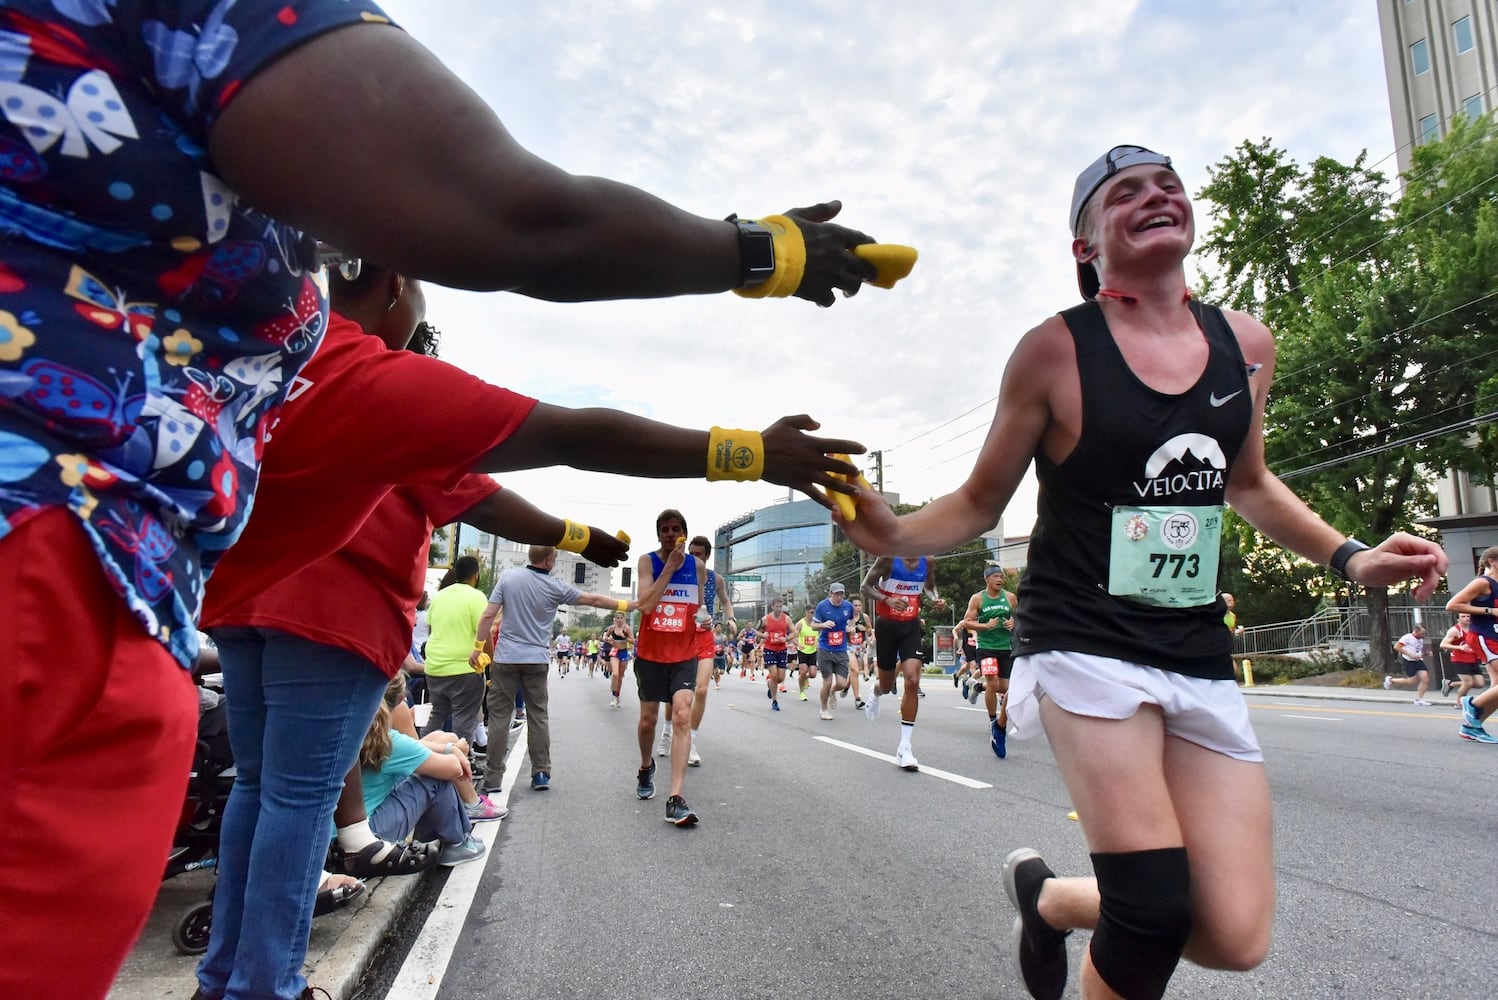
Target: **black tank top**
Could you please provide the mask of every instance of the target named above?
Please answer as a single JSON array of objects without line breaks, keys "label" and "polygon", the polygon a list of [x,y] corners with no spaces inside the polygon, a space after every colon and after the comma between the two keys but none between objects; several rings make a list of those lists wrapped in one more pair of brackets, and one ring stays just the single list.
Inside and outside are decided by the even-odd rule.
[{"label": "black tank top", "polygon": [[1195,607],[1161,607],[1108,593],[1110,550],[1117,528],[1115,506],[1202,507],[1223,504],[1228,470],[1246,438],[1253,410],[1248,371],[1236,338],[1218,308],[1191,302],[1190,307],[1210,346],[1208,361],[1199,382],[1181,395],[1169,395],[1149,388],[1130,371],[1096,302],[1061,312],[1074,340],[1081,389],[1082,431],[1074,450],[1058,465],[1037,453],[1035,461],[1040,488],[1037,520],[1029,546],[1028,563],[1019,592],[1021,613],[1017,616],[1016,655],[1059,649],[1117,658],[1207,679],[1232,679],[1232,635],[1223,625],[1224,606],[1216,594],[1216,577],[1206,581],[1213,598]]}]

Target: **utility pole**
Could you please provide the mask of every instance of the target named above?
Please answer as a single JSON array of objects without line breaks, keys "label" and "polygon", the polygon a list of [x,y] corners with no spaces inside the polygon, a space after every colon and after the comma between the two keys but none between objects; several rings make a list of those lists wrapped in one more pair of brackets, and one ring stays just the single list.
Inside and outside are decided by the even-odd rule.
[{"label": "utility pole", "polygon": [[884,489],[883,450],[878,450],[871,453],[875,461],[875,488],[882,496]]}]

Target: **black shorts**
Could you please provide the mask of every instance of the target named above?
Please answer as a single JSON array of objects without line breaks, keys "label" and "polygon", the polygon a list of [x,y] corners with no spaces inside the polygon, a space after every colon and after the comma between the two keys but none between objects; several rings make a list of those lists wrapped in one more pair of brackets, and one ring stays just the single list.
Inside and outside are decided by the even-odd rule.
[{"label": "black shorts", "polygon": [[1013,664],[1013,657],[1012,650],[991,650],[979,649],[977,661],[981,676],[981,672],[985,661],[991,658],[997,660],[998,677],[1003,680],[1010,680]]},{"label": "black shorts", "polygon": [[1417,660],[1411,659],[1401,656],[1401,662],[1405,676],[1411,678],[1416,676],[1422,671],[1427,669],[1423,660]]},{"label": "black shorts", "polygon": [[796,656],[798,665],[804,666],[815,667],[816,663],[816,652],[814,648],[813,650],[809,652],[798,650]]},{"label": "black shorts", "polygon": [[923,634],[919,619],[900,621],[888,619],[878,619],[875,626],[877,667],[882,671],[894,671],[904,660],[921,659]]},{"label": "black shorts", "polygon": [[662,663],[638,657],[634,661],[634,669],[637,682],[638,699],[643,703],[670,703],[677,691],[695,691],[698,660],[694,658],[674,663]]}]

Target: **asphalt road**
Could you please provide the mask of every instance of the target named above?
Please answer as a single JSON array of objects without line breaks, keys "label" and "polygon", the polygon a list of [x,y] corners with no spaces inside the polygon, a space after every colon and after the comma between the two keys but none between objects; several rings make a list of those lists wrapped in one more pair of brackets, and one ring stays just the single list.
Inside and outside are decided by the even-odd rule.
[{"label": "asphalt road", "polygon": [[[783,700],[781,713],[770,713],[763,686],[733,677],[712,694],[699,746],[705,763],[687,773],[685,795],[703,821],[686,831],[664,823],[665,760],[654,801],[640,802],[634,796],[636,702],[610,710],[605,682],[575,675],[552,682],[554,787],[538,794],[520,782],[487,860],[454,869],[423,931],[419,920],[392,949],[382,977],[362,995],[415,1000],[421,997],[821,998],[1024,997],[1006,948],[1012,915],[998,878],[1000,860],[1013,846],[1037,846],[1060,874],[1087,873],[1087,849],[1045,742],[1013,743],[1004,762],[988,751],[986,714],[967,707],[948,682],[927,680],[914,745],[924,771],[915,775],[852,748],[890,755],[898,740],[898,712],[888,699],[876,724],[844,701],[831,722],[819,721],[815,701]],[[1488,794],[1498,748],[1459,741],[1454,710],[1256,697],[1249,704],[1266,756],[1275,803],[1279,900],[1273,954],[1252,974],[1217,973],[1182,964],[1170,994],[1185,997],[1460,997],[1487,990],[1480,960],[1498,939],[1498,915],[1485,854],[1494,830]],[[1084,933],[1071,938],[1074,995]]]}]

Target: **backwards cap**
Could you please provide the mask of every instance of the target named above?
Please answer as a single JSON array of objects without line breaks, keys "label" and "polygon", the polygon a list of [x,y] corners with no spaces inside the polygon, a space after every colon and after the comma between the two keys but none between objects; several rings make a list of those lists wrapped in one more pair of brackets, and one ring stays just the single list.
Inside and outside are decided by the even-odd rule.
[{"label": "backwards cap", "polygon": [[[1170,157],[1136,145],[1120,145],[1114,147],[1087,166],[1077,177],[1070,209],[1070,226],[1073,237],[1079,236],[1080,218],[1089,200],[1107,180],[1122,170],[1139,165],[1158,165],[1173,169]],[[1078,263],[1078,283],[1084,298],[1093,300],[1100,286],[1095,269],[1091,263]]]}]

